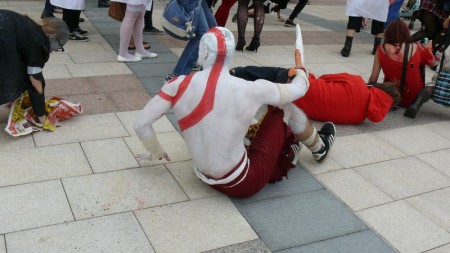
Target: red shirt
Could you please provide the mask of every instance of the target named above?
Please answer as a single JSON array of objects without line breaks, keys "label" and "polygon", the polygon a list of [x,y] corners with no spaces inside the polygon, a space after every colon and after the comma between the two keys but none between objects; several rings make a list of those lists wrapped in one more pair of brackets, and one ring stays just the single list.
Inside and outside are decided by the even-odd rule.
[{"label": "red shirt", "polygon": [[321,121],[329,121],[340,124],[359,124],[367,118],[374,122],[378,122],[384,119],[390,108],[393,101],[391,97],[380,89],[368,87],[362,77],[346,73],[341,73],[337,74],[331,74],[323,75],[316,79],[314,75],[310,74],[309,80],[310,86],[305,96],[293,102],[302,109],[310,119]]},{"label": "red shirt", "polygon": [[[424,86],[421,75],[419,67],[425,65],[431,65],[434,61],[434,57],[431,51],[423,46],[419,45],[416,51],[409,60],[407,64],[408,64],[405,85],[400,106],[404,107],[408,107],[414,102],[416,97],[418,93]],[[401,80],[402,68],[403,63],[388,58],[384,52],[382,47],[380,46],[377,51],[381,66],[382,69],[385,76],[384,82],[389,82],[400,83]]]}]

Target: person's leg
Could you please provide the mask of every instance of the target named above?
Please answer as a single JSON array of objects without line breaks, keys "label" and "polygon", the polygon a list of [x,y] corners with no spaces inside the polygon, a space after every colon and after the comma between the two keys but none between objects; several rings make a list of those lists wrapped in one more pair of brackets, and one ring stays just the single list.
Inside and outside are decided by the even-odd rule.
[{"label": "person's leg", "polygon": [[136,50],[135,55],[140,57],[143,58],[153,58],[157,57],[157,54],[145,50],[143,40],[144,17],[144,16],[146,12],[146,6],[144,5],[140,5],[141,11],[140,11],[135,24],[134,24],[132,37],[134,41]]},{"label": "person's leg", "polygon": [[324,161],[329,153],[334,142],[335,138],[335,132],[336,132],[334,124],[330,122],[325,123],[319,131],[312,125],[307,117],[302,110],[295,105],[291,103],[284,105],[283,109],[285,114],[285,119],[287,119],[287,123],[298,140],[302,143],[311,151],[313,156],[316,161],[320,163]]},{"label": "person's leg", "polygon": [[[144,33],[149,33],[157,35],[161,35],[165,33],[165,32],[158,29],[153,26],[152,16],[153,10],[153,6],[152,6],[150,10],[145,12],[144,21],[144,30],[143,28]],[[153,5],[153,1],[152,4]]]},{"label": "person's leg", "polygon": [[422,20],[423,24],[425,27],[425,29],[420,30],[415,33],[411,36],[411,40],[414,42],[420,41],[424,39],[426,37],[430,40],[434,39],[434,37],[437,33],[437,29],[436,28],[437,26],[436,21],[437,17],[435,15],[428,11],[424,10],[422,10]]},{"label": "person's leg", "polygon": [[260,34],[261,34],[264,23],[265,17],[263,1],[261,0],[255,0],[253,1],[254,5],[254,34],[251,42],[247,48],[246,46],[246,50],[251,51],[255,51],[256,53],[260,45]]},{"label": "person's leg", "polygon": [[372,51],[372,55],[376,55],[375,54],[379,45],[381,44],[384,32],[384,29],[385,23],[377,20],[372,20],[371,34],[374,35],[374,46]]},{"label": "person's leg", "polygon": [[283,68],[271,67],[248,66],[244,67],[237,67],[230,70],[231,74],[237,77],[250,81],[254,81],[260,79],[268,80],[272,82],[287,83],[288,69]]},{"label": "person's leg", "polygon": [[[200,8],[198,20],[198,27],[196,33],[196,37],[190,40],[184,49],[172,74],[170,75],[173,76],[186,75],[190,73],[195,66],[198,58],[199,43],[202,36],[205,33],[211,28],[208,22],[209,18],[214,20],[213,14],[209,12],[209,8],[206,8],[206,12],[204,7],[207,3],[203,0],[201,4],[202,8]],[[187,1],[183,3],[184,2],[180,2],[186,10],[190,10],[197,7],[196,3]]]},{"label": "person's leg", "polygon": [[277,108],[269,107],[268,111],[261,123],[255,137],[248,149],[247,154],[249,161],[249,165],[247,173],[244,179],[240,182],[231,182],[226,185],[211,185],[211,187],[230,196],[242,198],[252,196],[258,192],[270,182],[281,180],[283,176],[287,176],[287,171],[296,166],[288,162],[283,161],[291,158],[285,155],[290,150],[290,145],[295,139],[289,129],[283,121],[283,111]]},{"label": "person's leg", "polygon": [[305,6],[307,4],[308,0],[299,0],[299,1],[296,5],[294,9],[287,20],[286,19],[285,26],[295,26],[294,19],[298,16]]},{"label": "person's leg", "polygon": [[430,99],[432,94],[433,94],[434,89],[434,85],[430,86],[427,86],[422,89],[418,94],[414,103],[409,106],[404,112],[404,116],[411,118],[415,118],[418,112],[422,105]]},{"label": "person's leg", "polygon": [[218,8],[214,16],[215,16],[216,21],[218,26],[220,26],[224,27],[226,24],[229,14],[230,10],[232,7],[237,1],[238,0],[230,0],[226,1],[222,1],[221,5]]},{"label": "person's leg", "polygon": [[238,37],[238,41],[237,41],[235,50],[238,51],[243,51],[243,49],[246,43],[245,38],[245,32],[248,21],[248,10],[249,0],[238,0],[237,21]]},{"label": "person's leg", "polygon": [[355,17],[349,16],[349,20],[347,25],[346,38],[344,46],[341,51],[341,55],[344,57],[348,57],[350,54],[353,38],[355,33],[360,31],[362,21],[363,17]]},{"label": "person's leg", "polygon": [[[141,61],[140,57],[133,55],[128,52],[128,46],[130,42],[132,36],[135,31],[135,26],[138,20],[141,16],[142,10],[141,5],[133,5],[127,4],[125,15],[120,27],[120,42],[118,60],[121,61]],[[142,36],[139,43],[136,38],[136,44],[142,44]],[[142,34],[142,27],[141,32]]]},{"label": "person's leg", "polygon": [[79,27],[79,19],[81,11],[77,10],[63,9],[63,13],[62,18],[68,26],[70,33],[69,39],[72,40],[78,41],[82,41],[86,42],[90,40],[85,36],[78,31]]},{"label": "person's leg", "polygon": [[54,17],[56,17],[53,15],[54,11],[54,7],[50,2],[50,0],[46,0],[45,4],[44,9],[41,15],[41,19],[45,18]]}]

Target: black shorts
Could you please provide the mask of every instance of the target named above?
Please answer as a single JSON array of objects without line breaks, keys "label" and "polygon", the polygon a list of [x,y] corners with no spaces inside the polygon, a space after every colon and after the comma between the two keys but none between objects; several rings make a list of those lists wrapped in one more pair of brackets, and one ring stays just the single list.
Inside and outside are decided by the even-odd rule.
[{"label": "black shorts", "polygon": [[[348,24],[347,25],[347,29],[355,30],[355,31],[359,33],[361,29],[362,23],[362,17],[359,17],[349,16]],[[371,33],[372,35],[376,35],[384,32],[384,22],[381,22],[377,20],[372,20]]]}]

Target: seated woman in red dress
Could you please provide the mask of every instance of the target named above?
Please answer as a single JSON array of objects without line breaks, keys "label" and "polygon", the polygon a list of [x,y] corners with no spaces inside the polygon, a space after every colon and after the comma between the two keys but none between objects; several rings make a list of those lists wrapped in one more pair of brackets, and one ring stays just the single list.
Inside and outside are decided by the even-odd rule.
[{"label": "seated woman in red dress", "polygon": [[[402,97],[399,106],[406,107],[405,116],[414,118],[418,110],[423,103],[428,100],[431,92],[427,90],[431,88],[425,89],[425,83],[421,71],[421,67],[434,63],[434,57],[432,51],[432,40],[427,45],[423,45],[416,43],[411,43],[411,39],[409,30],[404,22],[400,20],[395,20],[387,28],[384,34],[384,40],[383,44],[379,46],[375,55],[372,72],[368,83],[376,83],[381,69],[384,74],[384,82],[392,82],[397,83],[399,88],[401,83],[404,54],[408,54],[407,58],[408,60],[407,64],[406,77],[403,91],[401,91]],[[409,50],[405,53],[405,45],[409,43]]]}]

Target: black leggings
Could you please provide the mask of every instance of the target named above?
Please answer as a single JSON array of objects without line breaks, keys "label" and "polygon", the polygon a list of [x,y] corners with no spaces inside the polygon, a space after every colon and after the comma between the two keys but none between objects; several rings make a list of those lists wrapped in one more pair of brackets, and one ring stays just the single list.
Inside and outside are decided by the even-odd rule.
[{"label": "black leggings", "polygon": [[411,40],[414,42],[423,40],[426,36],[429,40],[433,40],[433,42],[437,42],[435,41],[439,34],[442,29],[442,25],[440,25],[444,22],[440,20],[437,16],[430,12],[426,10],[422,10],[422,21],[425,28],[426,29],[418,31],[411,36]]},{"label": "black leggings", "polygon": [[[238,0],[238,17],[237,21],[238,35],[239,38],[245,38],[245,32],[248,20],[248,12],[249,0]],[[261,0],[254,0],[254,37],[255,39],[259,39],[263,27],[265,15],[263,1]]]},{"label": "black leggings", "polygon": [[66,23],[69,29],[70,33],[72,33],[75,29],[79,28],[79,20],[81,12],[81,10],[77,10],[63,9],[63,13],[62,17],[63,19]]}]

